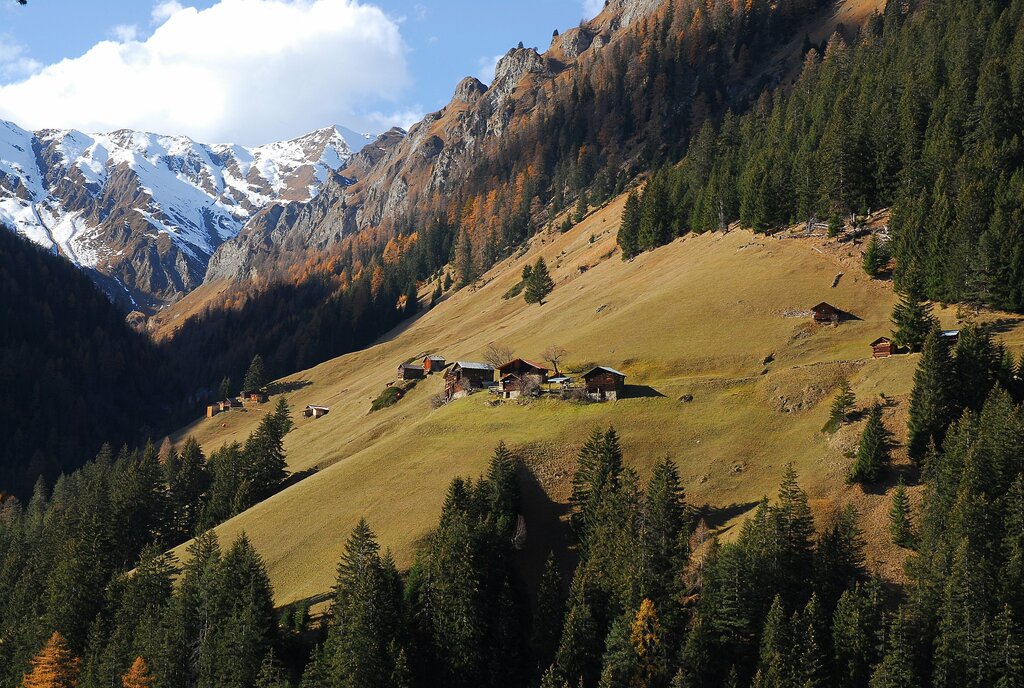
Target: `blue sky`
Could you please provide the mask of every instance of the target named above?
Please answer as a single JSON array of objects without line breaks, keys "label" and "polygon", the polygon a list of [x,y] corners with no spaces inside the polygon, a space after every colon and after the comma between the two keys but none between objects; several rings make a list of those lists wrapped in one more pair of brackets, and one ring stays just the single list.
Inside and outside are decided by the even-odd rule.
[{"label": "blue sky", "polygon": [[201,0],[31,0],[24,8],[11,0],[0,0],[0,116],[27,128],[70,127],[92,130],[128,127],[187,134],[199,139],[255,144],[299,134],[334,122],[362,130],[381,130],[393,124],[405,125],[447,103],[458,80],[470,74],[488,81],[497,57],[519,42],[545,50],[555,28],[563,30],[594,14],[601,0],[371,0]]}]

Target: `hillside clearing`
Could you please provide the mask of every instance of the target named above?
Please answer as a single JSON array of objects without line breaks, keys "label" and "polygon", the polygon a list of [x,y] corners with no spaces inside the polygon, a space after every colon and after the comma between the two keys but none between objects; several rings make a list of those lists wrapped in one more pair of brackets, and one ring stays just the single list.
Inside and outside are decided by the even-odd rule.
[{"label": "hillside clearing", "polygon": [[[786,462],[794,462],[821,523],[839,503],[854,502],[870,526],[869,560],[890,577],[899,578],[901,554],[884,540],[887,497],[844,485],[848,451],[855,446],[860,427],[848,426],[832,437],[821,434],[834,385],[849,375],[862,408],[883,393],[894,403],[887,411],[891,428],[901,435],[916,356],[871,360],[869,342],[890,330],[889,316],[895,297],[888,283],[869,279],[858,269],[859,247],[818,252],[815,239],[775,239],[743,231],[687,237],[628,262],[621,262],[614,243],[624,198],[619,198],[568,232],[537,235],[526,252],[495,267],[473,286],[462,290],[365,350],[338,358],[277,382],[296,411],[309,403],[331,406],[330,414],[317,420],[300,418],[286,441],[290,471],[312,473],[305,479],[217,528],[223,540],[245,531],[266,560],[280,605],[317,595],[329,589],[345,539],[360,516],[365,516],[402,567],[410,564],[415,548],[435,521],[450,479],[480,474],[499,439],[524,456],[537,478],[525,485],[528,564],[566,541],[561,521],[576,450],[593,428],[614,425],[621,435],[627,463],[645,477],[654,461],[667,454],[678,462],[691,504],[708,506],[708,519],[726,533],[766,494],[773,495]],[[489,342],[507,343],[519,356],[534,357],[553,343],[570,351],[561,369],[575,372],[594,362],[623,370],[635,397],[605,404],[579,405],[552,399],[491,407],[484,392],[434,410],[430,399],[444,388],[438,374],[421,381],[396,404],[369,415],[370,403],[394,377],[398,363],[431,351],[449,360],[478,360]],[[208,452],[226,441],[242,441],[263,414],[231,412],[184,427],[173,440],[195,435]],[[557,287],[542,307],[500,298],[539,255],[547,261]],[[824,299],[857,317],[836,327],[812,325],[804,311]],[[1024,344],[1024,333],[1014,320],[1003,335],[1014,347]],[[954,312],[943,310],[943,324],[953,324]],[[837,269],[846,275],[831,288]]]}]

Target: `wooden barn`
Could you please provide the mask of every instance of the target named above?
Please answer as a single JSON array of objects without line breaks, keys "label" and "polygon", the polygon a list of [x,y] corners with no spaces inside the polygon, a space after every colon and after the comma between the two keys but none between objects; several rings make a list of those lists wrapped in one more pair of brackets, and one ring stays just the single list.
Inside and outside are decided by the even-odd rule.
[{"label": "wooden barn", "polygon": [[523,359],[516,359],[503,365],[498,369],[499,385],[499,391],[502,398],[507,399],[514,399],[519,397],[522,393],[537,389],[547,381],[549,369],[537,363]]},{"label": "wooden barn", "polygon": [[444,357],[437,355],[427,355],[423,361],[423,369],[427,375],[442,371],[445,367],[446,363]]},{"label": "wooden barn", "polygon": [[248,392],[244,399],[244,400],[252,403],[256,403],[261,404],[267,402],[269,397],[266,393],[259,391],[255,391],[253,392]]},{"label": "wooden barn", "polygon": [[625,374],[605,366],[596,366],[583,375],[587,394],[595,401],[617,400],[623,395],[625,386]]},{"label": "wooden barn", "polygon": [[421,379],[425,377],[424,366],[408,363],[403,363],[398,366],[397,375],[400,380],[408,380]]},{"label": "wooden barn", "polygon": [[873,341],[870,345],[873,351],[873,358],[886,358],[892,355],[896,352],[896,347],[890,338],[883,336]]},{"label": "wooden barn", "polygon": [[942,330],[939,334],[942,339],[950,346],[954,346],[958,343],[959,339],[960,331],[958,330]]},{"label": "wooden barn", "polygon": [[219,413],[221,409],[219,404],[212,404],[207,406],[207,417],[213,417]]},{"label": "wooden barn", "polygon": [[306,418],[310,418],[317,419],[325,415],[330,411],[329,407],[317,405],[307,405],[303,411],[303,416]]},{"label": "wooden barn", "polygon": [[826,302],[822,302],[811,308],[813,321],[820,324],[834,324],[839,322],[841,314],[841,310]]},{"label": "wooden barn", "polygon": [[466,395],[471,392],[493,386],[495,367],[487,363],[458,361],[445,373],[445,395],[449,400]]}]

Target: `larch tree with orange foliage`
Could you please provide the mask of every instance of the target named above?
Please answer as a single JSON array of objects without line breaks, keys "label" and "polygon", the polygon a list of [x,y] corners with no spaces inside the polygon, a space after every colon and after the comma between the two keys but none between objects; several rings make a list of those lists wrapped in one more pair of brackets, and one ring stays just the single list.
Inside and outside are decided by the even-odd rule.
[{"label": "larch tree with orange foliage", "polygon": [[78,679],[80,671],[80,659],[73,655],[62,635],[55,631],[44,647],[31,662],[32,670],[26,674],[22,682],[22,688],[73,688],[78,686]]},{"label": "larch tree with orange foliage", "polygon": [[134,661],[130,669],[122,678],[122,684],[124,688],[154,688],[155,680],[149,669],[148,665],[140,655]]}]

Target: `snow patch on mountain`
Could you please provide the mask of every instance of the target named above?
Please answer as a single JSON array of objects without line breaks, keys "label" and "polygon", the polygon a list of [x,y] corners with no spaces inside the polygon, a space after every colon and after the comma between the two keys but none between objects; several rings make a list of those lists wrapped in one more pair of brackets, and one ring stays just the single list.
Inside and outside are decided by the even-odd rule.
[{"label": "snow patch on mountain", "polygon": [[[374,137],[334,125],[290,140],[249,148],[231,144],[204,144],[185,137],[126,130],[97,134],[55,129],[29,132],[10,122],[0,121],[0,222],[79,265],[96,269],[138,296],[159,288],[167,292],[157,299],[173,296],[179,282],[199,281],[211,254],[220,244],[236,236],[251,216],[272,202],[303,202],[312,199],[326,182]],[[153,261],[163,263],[164,277],[153,277]],[[197,274],[185,276],[170,274],[185,268]],[[187,260],[173,258],[171,247]]]}]

